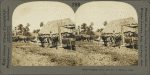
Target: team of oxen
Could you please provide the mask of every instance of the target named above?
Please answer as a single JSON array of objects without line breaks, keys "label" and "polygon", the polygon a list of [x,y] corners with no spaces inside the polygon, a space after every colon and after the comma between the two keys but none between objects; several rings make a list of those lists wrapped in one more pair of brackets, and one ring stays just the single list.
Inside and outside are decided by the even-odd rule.
[{"label": "team of oxen", "polygon": [[[95,41],[99,38],[101,39],[98,40],[102,39],[104,43],[105,46],[113,46],[111,45],[116,46],[120,46],[121,39],[121,35],[117,36],[108,36],[105,34],[101,35],[100,37],[98,36],[100,35],[86,35],[88,36],[84,35],[71,35],[66,37],[62,37],[62,42],[63,44],[67,44],[67,46],[70,42],[68,41],[71,41],[67,39],[72,38],[73,38],[75,42],[76,41],[86,41],[91,42]],[[37,40],[39,40],[41,44],[42,47],[45,47],[45,45],[43,44],[48,43],[48,44],[47,48],[51,43],[52,45],[52,47],[56,47],[57,50],[59,40],[59,36],[57,35],[52,36],[54,37],[44,36],[19,36],[13,37],[13,41],[21,41],[26,43],[30,43],[32,41],[33,42],[37,42]],[[66,39],[68,40],[65,40]]]},{"label": "team of oxen", "polygon": [[50,43],[54,46],[56,46],[58,42],[58,36],[51,37],[43,36],[26,36],[21,35],[17,36],[13,36],[12,39],[13,42],[17,42],[28,43],[32,42],[37,43],[38,41],[39,40],[41,44],[42,47],[44,47],[44,43],[49,43],[50,45]]}]

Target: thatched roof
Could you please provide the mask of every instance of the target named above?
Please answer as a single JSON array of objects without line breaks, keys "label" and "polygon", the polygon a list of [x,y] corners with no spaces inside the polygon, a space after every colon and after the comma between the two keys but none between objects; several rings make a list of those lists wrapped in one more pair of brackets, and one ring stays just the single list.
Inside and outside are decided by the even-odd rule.
[{"label": "thatched roof", "polygon": [[54,34],[58,33],[58,26],[61,26],[61,32],[70,32],[72,31],[70,30],[75,28],[75,24],[71,19],[67,18],[67,19],[56,20],[54,21],[50,21],[44,25],[42,29],[40,30],[39,34],[50,34],[50,32],[51,30],[53,35]]},{"label": "thatched roof", "polygon": [[116,20],[111,21],[104,29],[102,32],[105,33],[113,33],[113,31],[114,29],[116,34],[117,33],[121,32],[121,26],[124,25],[129,25],[127,26],[123,26],[123,28],[124,32],[129,31],[133,32],[137,30],[134,28],[138,26],[137,22],[134,18],[130,17],[131,18],[128,18]]}]

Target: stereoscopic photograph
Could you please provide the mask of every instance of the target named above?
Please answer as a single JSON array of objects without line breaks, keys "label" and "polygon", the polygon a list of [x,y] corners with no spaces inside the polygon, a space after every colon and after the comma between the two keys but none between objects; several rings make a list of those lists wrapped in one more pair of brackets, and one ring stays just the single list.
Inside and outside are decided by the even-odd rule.
[{"label": "stereoscopic photograph", "polygon": [[138,66],[138,16],[136,11],[133,6],[127,3],[114,1],[95,1],[86,3],[82,5],[74,12],[72,8],[65,3],[49,1],[34,1],[30,2],[24,3],[20,5],[14,10],[12,18],[12,66]]}]

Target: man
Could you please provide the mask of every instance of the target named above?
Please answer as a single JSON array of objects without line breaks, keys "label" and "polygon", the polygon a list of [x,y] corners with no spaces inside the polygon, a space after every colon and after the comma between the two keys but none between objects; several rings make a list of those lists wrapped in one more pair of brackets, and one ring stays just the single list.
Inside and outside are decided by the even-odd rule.
[{"label": "man", "polygon": [[56,32],[55,40],[55,44],[56,50],[58,48],[58,44],[59,38],[58,39],[59,36]]},{"label": "man", "polygon": [[47,39],[48,45],[47,47],[49,47],[50,44],[52,39],[52,32],[50,30],[50,35]]},{"label": "man", "polygon": [[119,45],[118,43],[120,49],[121,44],[121,33],[119,32],[118,38],[119,36],[118,41]]},{"label": "man", "polygon": [[130,38],[132,35],[131,31],[128,31],[130,32],[128,33]]},{"label": "man", "polygon": [[[132,37],[132,35],[131,31],[128,31],[129,38],[133,38]],[[130,39],[130,45],[131,47],[132,40],[133,39]]]},{"label": "man", "polygon": [[115,39],[116,35],[115,37],[115,30],[113,30],[112,38],[112,42],[114,46],[116,40]]},{"label": "man", "polygon": [[101,38],[102,32],[100,32],[99,35],[99,42],[101,42],[102,36]]},{"label": "man", "polygon": [[36,35],[35,37],[35,41],[37,44],[38,39]]},{"label": "man", "polygon": [[17,28],[15,26],[14,35],[15,37],[17,34]]},{"label": "man", "polygon": [[54,37],[53,35],[53,39],[52,44],[54,48],[55,46],[57,50],[58,46],[57,47],[58,40],[58,35],[57,33]]},{"label": "man", "polygon": [[105,33],[101,34],[104,36],[101,37],[104,42],[105,47],[107,44],[107,36],[106,38],[107,34]]},{"label": "man", "polygon": [[41,46],[44,47],[44,37],[42,36],[40,36],[39,39],[41,42]]}]

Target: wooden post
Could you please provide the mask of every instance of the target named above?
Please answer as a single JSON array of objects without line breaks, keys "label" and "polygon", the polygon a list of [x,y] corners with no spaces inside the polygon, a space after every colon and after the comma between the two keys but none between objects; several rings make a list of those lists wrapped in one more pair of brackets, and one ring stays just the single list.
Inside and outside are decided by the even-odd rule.
[{"label": "wooden post", "polygon": [[80,47],[82,44],[82,38],[80,41]]},{"label": "wooden post", "polygon": [[132,38],[132,42],[131,43],[134,50],[134,44],[133,35]]},{"label": "wooden post", "polygon": [[99,37],[99,39],[100,37],[99,42],[101,42],[101,33],[100,31]]},{"label": "wooden post", "polygon": [[70,50],[72,50],[72,46],[71,39],[69,39],[70,43]]},{"label": "wooden post", "polygon": [[80,33],[80,26],[78,26],[78,36]]},{"label": "wooden post", "polygon": [[122,39],[122,45],[124,45],[124,39],[125,41],[124,37],[123,28],[123,24],[121,27]]},{"label": "wooden post", "polygon": [[59,40],[60,45],[62,48],[62,43],[61,32],[61,26],[58,26]]}]

